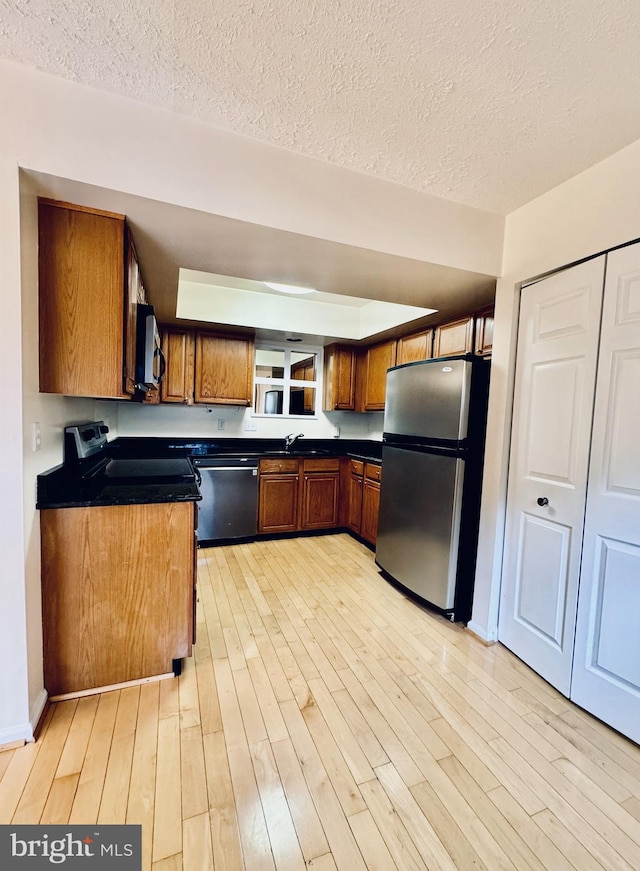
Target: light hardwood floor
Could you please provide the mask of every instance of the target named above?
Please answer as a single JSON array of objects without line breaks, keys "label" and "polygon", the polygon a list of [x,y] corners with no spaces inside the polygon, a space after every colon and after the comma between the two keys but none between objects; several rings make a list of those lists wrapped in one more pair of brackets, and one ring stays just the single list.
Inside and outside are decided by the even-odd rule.
[{"label": "light hardwood floor", "polygon": [[495,869],[571,871],[640,869],[640,749],[571,704],[499,645],[487,648],[468,633],[418,607],[379,577],[371,552],[345,534],[214,548],[200,552],[197,650],[180,678],[51,705],[38,742],[0,754],[0,823],[142,823],[145,868],[157,871],[275,871],[394,871]]}]

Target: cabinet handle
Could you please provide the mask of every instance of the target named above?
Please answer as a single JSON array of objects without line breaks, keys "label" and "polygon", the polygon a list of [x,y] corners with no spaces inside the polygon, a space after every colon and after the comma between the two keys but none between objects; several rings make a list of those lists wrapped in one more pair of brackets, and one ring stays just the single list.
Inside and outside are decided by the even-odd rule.
[{"label": "cabinet handle", "polygon": [[547,497],[538,497],[536,501],[539,506],[543,507],[549,504],[549,501]]}]

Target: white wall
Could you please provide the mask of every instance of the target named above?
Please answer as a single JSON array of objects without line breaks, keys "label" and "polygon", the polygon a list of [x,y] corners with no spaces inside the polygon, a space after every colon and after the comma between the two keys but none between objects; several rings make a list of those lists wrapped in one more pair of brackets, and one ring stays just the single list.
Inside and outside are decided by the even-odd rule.
[{"label": "white wall", "polygon": [[3,332],[0,354],[3,383],[2,412],[0,419],[0,550],[3,567],[0,571],[0,660],[3,664],[0,674],[0,745],[29,734],[29,709],[23,526],[22,425],[21,321],[20,308],[19,185],[17,168],[9,160],[0,158],[0,271],[0,320]]},{"label": "white wall", "polygon": [[497,285],[495,335],[492,369],[480,536],[473,615],[470,628],[489,641],[497,638],[497,624],[513,381],[519,283],[588,256],[640,237],[640,140],[509,215],[506,221],[503,274]]},{"label": "white wall", "polygon": [[[340,438],[371,439],[381,440],[381,413],[356,414],[347,412],[320,413],[317,418],[303,418],[253,417],[250,410],[237,407],[211,406],[185,406],[164,404],[155,406],[147,406],[124,402],[118,404],[118,433],[122,436],[161,436],[196,437],[220,439],[229,438],[282,438],[290,432],[303,432],[306,438],[333,438],[338,425]],[[256,427],[256,431],[246,431],[245,423],[252,420]],[[218,420],[224,421],[224,431],[218,429]]]},{"label": "white wall", "polygon": [[[3,331],[0,364],[3,375],[3,413],[0,417],[0,544],[2,559],[0,590],[0,743],[29,736],[42,702],[39,589],[40,581],[38,516],[34,509],[35,475],[61,460],[63,426],[80,418],[110,415],[118,423],[118,406],[37,394],[37,358],[35,197],[24,187],[24,352],[22,356],[19,167],[286,230],[473,271],[497,275],[501,259],[503,218],[451,203],[215,129],[193,121],[0,60],[0,207],[0,314]],[[30,432],[33,421],[41,422],[44,448],[36,454],[31,451]],[[142,425],[125,413],[126,429]]]}]

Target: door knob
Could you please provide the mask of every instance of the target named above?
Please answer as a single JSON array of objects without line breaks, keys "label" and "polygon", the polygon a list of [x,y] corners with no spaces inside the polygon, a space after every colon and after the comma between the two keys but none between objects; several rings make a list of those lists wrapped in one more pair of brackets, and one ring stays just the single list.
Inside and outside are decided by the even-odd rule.
[{"label": "door knob", "polygon": [[549,501],[547,497],[540,497],[536,500],[538,505],[542,507],[548,505]]}]

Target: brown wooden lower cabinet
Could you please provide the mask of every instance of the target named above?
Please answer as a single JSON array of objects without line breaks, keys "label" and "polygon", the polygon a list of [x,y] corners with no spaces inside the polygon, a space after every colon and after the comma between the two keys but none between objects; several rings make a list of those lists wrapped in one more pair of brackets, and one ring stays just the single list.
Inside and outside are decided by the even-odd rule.
[{"label": "brown wooden lower cabinet", "polygon": [[271,533],[295,531],[297,527],[298,505],[298,488],[299,480],[297,468],[294,473],[264,472],[261,467],[259,485],[259,516],[258,531],[262,533]]},{"label": "brown wooden lower cabinet", "polygon": [[359,535],[361,528],[364,462],[353,459],[349,461],[349,477],[347,483],[348,489],[346,523],[349,529]]},{"label": "brown wooden lower cabinet", "polygon": [[338,527],[339,487],[340,477],[339,473],[340,463],[339,458],[300,458],[270,459],[260,460],[259,475],[259,516],[258,533],[272,533],[331,528]]},{"label": "brown wooden lower cabinet", "polygon": [[347,524],[350,529],[360,534],[362,509],[363,487],[363,477],[351,476],[349,483],[348,506],[348,517]]},{"label": "brown wooden lower cabinet", "polygon": [[377,539],[378,519],[380,500],[380,483],[366,479],[363,481],[362,502],[362,506],[361,537],[375,545]]},{"label": "brown wooden lower cabinet", "polygon": [[346,520],[346,524],[349,529],[370,543],[375,544],[377,536],[381,469],[379,464],[351,459],[350,464],[350,472],[348,480],[348,502]]},{"label": "brown wooden lower cabinet", "polygon": [[48,509],[41,512],[42,588],[45,686],[50,696],[64,695],[172,672],[173,662],[191,654],[193,634],[195,502]]},{"label": "brown wooden lower cabinet", "polygon": [[305,459],[301,461],[302,487],[302,504],[300,528],[304,530],[333,528],[338,526],[339,492],[340,479],[339,468],[339,457],[329,459]]}]

